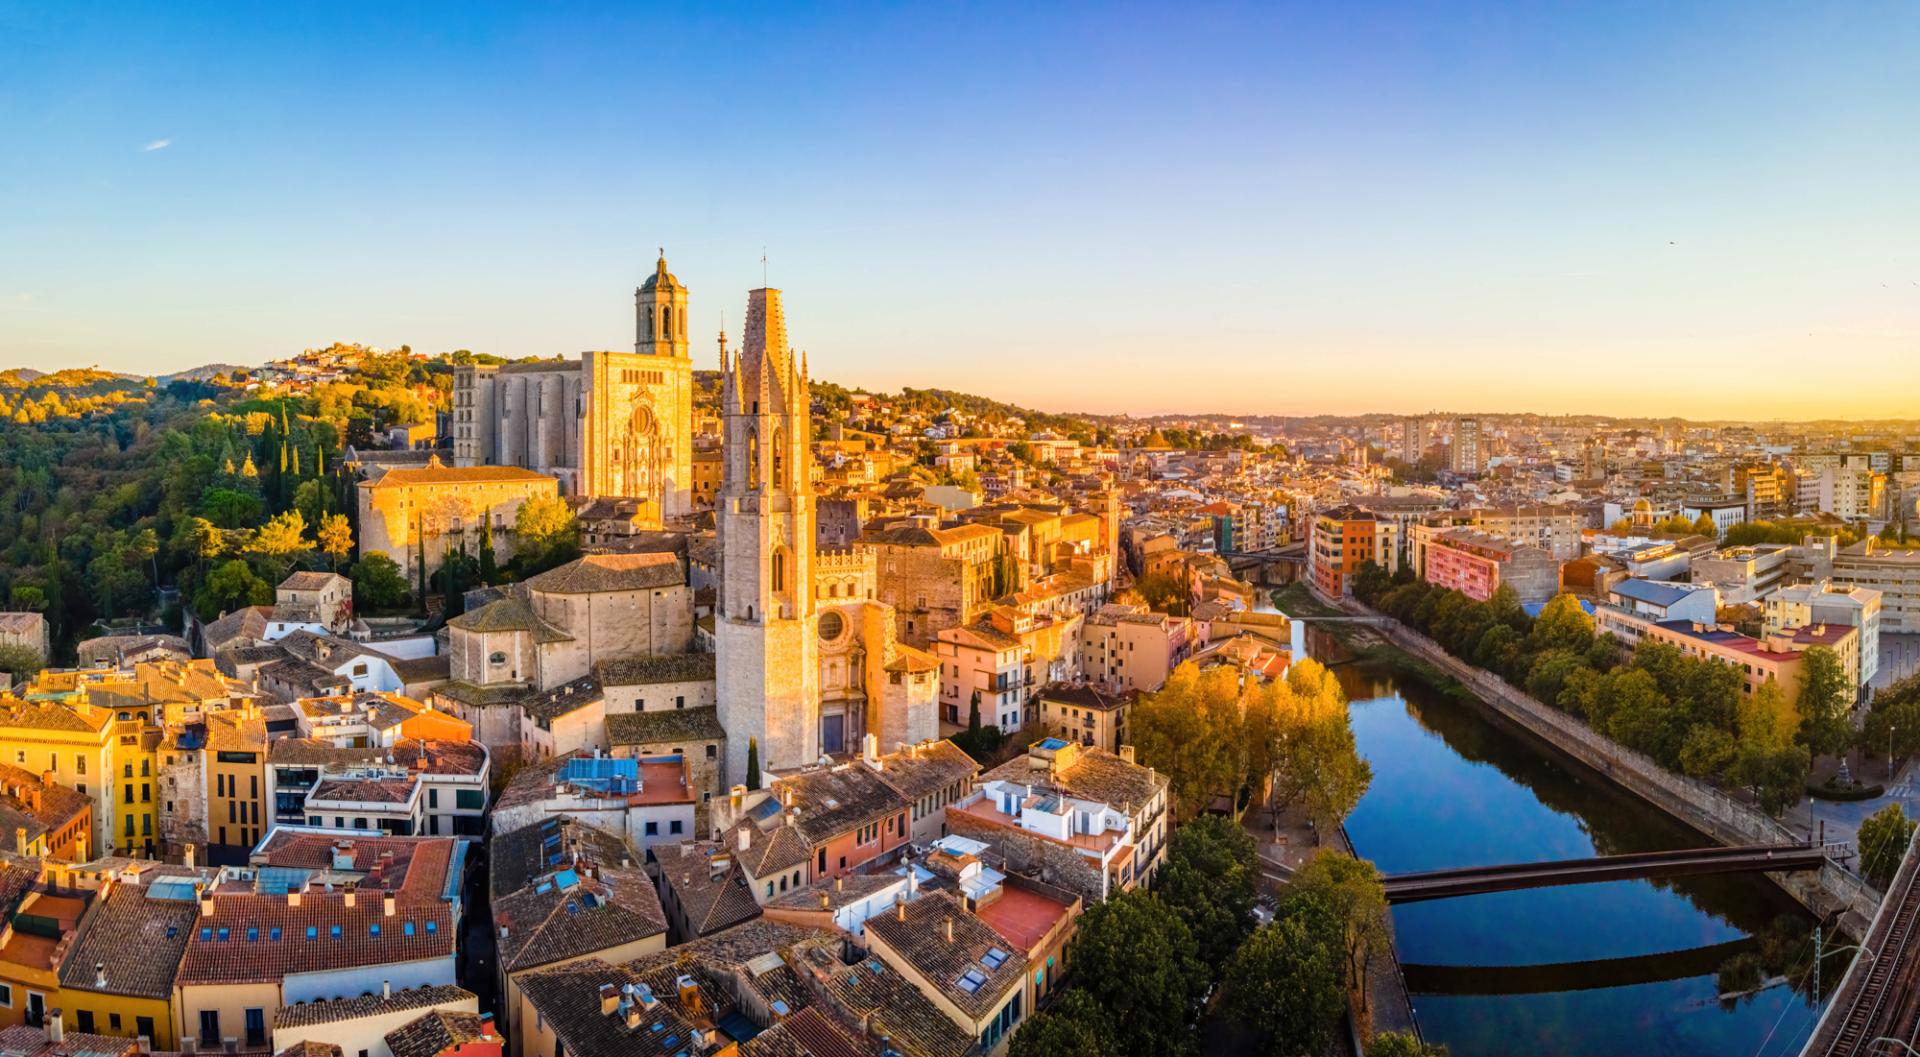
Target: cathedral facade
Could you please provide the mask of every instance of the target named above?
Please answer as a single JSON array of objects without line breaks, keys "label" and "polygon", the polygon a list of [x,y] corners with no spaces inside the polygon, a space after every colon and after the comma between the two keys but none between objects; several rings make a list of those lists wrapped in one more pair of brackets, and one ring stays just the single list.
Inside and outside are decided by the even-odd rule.
[{"label": "cathedral facade", "polygon": [[693,381],[687,332],[687,289],[669,272],[663,254],[654,273],[636,291],[636,338],[633,352],[589,351],[576,360],[563,359],[499,365],[469,365],[456,368],[454,388],[454,458],[456,466],[514,465],[554,476],[568,495],[646,499],[654,520],[692,512]]},{"label": "cathedral facade", "polygon": [[789,771],[814,764],[826,755],[853,751],[867,735],[888,746],[937,737],[938,664],[932,656],[895,640],[893,608],[876,599],[873,555],[852,550],[821,553],[816,548],[809,381],[804,357],[797,360],[788,344],[779,290],[751,290],[744,341],[737,357],[729,354],[721,337],[723,447],[721,481],[715,504],[719,577],[715,629],[718,718],[727,732],[727,782],[741,782],[746,775],[749,744],[757,745],[762,771]]}]

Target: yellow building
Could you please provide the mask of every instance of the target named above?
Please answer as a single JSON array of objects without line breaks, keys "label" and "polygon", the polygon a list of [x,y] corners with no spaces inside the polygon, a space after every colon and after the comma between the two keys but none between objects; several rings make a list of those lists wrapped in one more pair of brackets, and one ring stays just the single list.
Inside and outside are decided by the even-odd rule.
[{"label": "yellow building", "polygon": [[174,867],[160,867],[141,874],[124,874],[105,879],[60,969],[59,1004],[70,1030],[125,1037],[148,1036],[155,1050],[177,1051],[180,1037],[171,999],[178,968],[200,911],[191,879]]},{"label": "yellow building", "polygon": [[267,735],[265,721],[250,703],[240,708],[208,713],[205,718],[207,734],[204,763],[207,786],[207,837],[210,845],[207,862],[243,861],[247,852],[257,844],[274,817],[264,802],[266,787]]},{"label": "yellow building", "polygon": [[53,891],[36,882],[21,895],[19,905],[12,911],[6,928],[0,932],[0,984],[12,997],[11,1005],[0,1005],[0,1025],[37,1024],[46,1010],[63,1008],[59,975],[61,957],[94,895],[86,890]]},{"label": "yellow building", "polygon": [[91,828],[96,840],[87,857],[97,854],[118,821],[114,782],[114,753],[117,745],[112,714],[87,702],[85,693],[43,694],[30,690],[26,698],[0,694],[0,761],[50,778],[53,782],[94,799],[94,816]]}]

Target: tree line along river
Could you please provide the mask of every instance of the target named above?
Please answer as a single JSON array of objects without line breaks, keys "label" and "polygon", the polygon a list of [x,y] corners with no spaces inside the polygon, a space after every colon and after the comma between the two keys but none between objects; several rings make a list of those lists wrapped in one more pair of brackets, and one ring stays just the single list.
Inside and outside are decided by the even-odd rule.
[{"label": "tree line along river", "polygon": [[[1622,881],[1501,893],[1399,905],[1392,910],[1397,944],[1423,1034],[1461,1057],[1519,1054],[1765,1057],[1797,1053],[1813,1027],[1813,917],[1759,875],[1724,875],[1663,881]],[[1373,783],[1345,824],[1356,851],[1388,873],[1702,846],[1710,841],[1546,747],[1495,723],[1479,706],[1369,661],[1352,659],[1331,636],[1295,621],[1295,649],[1333,666],[1348,693],[1358,747],[1373,766]],[[1846,966],[1844,955],[1822,959],[1820,987],[1829,990]]]}]

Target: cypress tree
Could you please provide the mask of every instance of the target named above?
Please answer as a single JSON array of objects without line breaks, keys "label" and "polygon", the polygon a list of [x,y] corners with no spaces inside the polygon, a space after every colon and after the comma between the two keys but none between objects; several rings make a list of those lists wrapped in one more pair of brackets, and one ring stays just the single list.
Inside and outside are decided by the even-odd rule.
[{"label": "cypress tree", "polygon": [[479,578],[483,585],[491,584],[497,572],[493,541],[493,533],[490,516],[483,516],[479,546]]},{"label": "cypress tree", "polygon": [[749,742],[745,781],[745,787],[751,790],[760,788],[761,782],[758,743],[756,738],[750,738]]}]

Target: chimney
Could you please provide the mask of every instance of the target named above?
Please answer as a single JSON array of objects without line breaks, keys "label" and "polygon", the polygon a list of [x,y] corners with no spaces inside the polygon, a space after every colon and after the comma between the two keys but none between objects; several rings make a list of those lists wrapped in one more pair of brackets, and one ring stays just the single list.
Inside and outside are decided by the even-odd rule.
[{"label": "chimney", "polygon": [[944,920],[944,932],[946,941],[951,944],[954,940],[954,929],[953,918],[950,916]]},{"label": "chimney", "polygon": [[104,990],[107,986],[107,979],[104,970],[105,967],[103,962],[97,962],[95,968],[95,988]]},{"label": "chimney", "polygon": [[53,1008],[46,1013],[45,1031],[48,1041],[56,1045],[64,1041],[64,1026],[63,1013],[60,1008]]},{"label": "chimney", "polygon": [[835,892],[840,892],[844,891],[844,877],[836,877],[834,881]]},{"label": "chimney", "polygon": [[290,888],[287,894],[287,905],[291,908],[301,906],[301,893],[298,889]]},{"label": "chimney", "polygon": [[391,999],[392,995],[390,980],[383,979],[382,994],[383,999]]},{"label": "chimney", "polygon": [[185,866],[191,869],[195,868],[195,854],[194,845],[190,842],[184,845],[183,859]]},{"label": "chimney", "polygon": [[624,1020],[625,1026],[630,1030],[639,1028],[641,1020],[640,1006],[633,1004],[627,1004]]},{"label": "chimney", "polygon": [[906,922],[906,901],[904,899],[896,901],[896,919],[901,922]]},{"label": "chimney", "polygon": [[1119,746],[1119,755],[1122,760],[1128,763],[1135,763],[1135,747],[1129,744]]},{"label": "chimney", "polygon": [[350,885],[343,891],[343,905],[350,910],[356,906],[356,890]]},{"label": "chimney", "polygon": [[383,916],[387,917],[391,917],[395,916],[397,908],[397,901],[395,895],[391,893],[387,893],[384,897],[383,902]]},{"label": "chimney", "polygon": [[16,848],[16,852],[20,855],[24,856],[28,854],[28,830],[24,827],[16,827],[15,840]]},{"label": "chimney", "polygon": [[612,1015],[618,1007],[620,999],[619,989],[610,983],[600,985],[599,991],[601,1010],[602,1015]]},{"label": "chimney", "polygon": [[482,1013],[479,1027],[481,1039],[485,1041],[491,1041],[495,1035],[495,1024],[493,1014],[489,1013]]},{"label": "chimney", "polygon": [[212,893],[203,889],[200,893],[200,909],[202,916],[209,917],[214,916],[215,908],[215,904]]},{"label": "chimney", "polygon": [[751,834],[748,826],[742,825],[738,831],[738,850],[743,853],[750,850],[750,844]]}]

